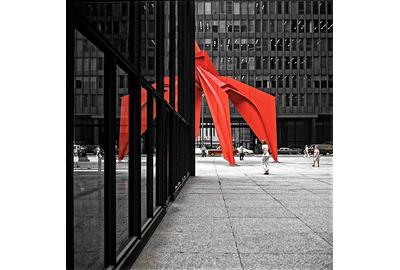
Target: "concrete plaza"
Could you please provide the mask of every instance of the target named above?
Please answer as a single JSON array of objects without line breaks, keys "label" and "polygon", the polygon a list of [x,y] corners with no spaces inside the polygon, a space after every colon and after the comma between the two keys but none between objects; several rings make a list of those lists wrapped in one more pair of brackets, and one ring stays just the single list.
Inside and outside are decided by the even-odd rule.
[{"label": "concrete plaza", "polygon": [[332,157],[321,157],[320,168],[312,168],[312,158],[304,158],[300,156],[280,156],[280,163],[270,162],[270,175],[264,175],[260,163],[261,157],[253,156],[246,156],[244,162],[236,158],[238,166],[230,166],[220,157],[197,157],[196,176],[189,179],[176,200],[169,207],[166,215],[131,269],[333,269],[332,213]]}]

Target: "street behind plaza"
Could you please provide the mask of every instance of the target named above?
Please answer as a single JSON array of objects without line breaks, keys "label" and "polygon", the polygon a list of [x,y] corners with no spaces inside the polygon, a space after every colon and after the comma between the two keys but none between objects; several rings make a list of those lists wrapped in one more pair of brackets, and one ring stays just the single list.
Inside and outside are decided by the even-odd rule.
[{"label": "street behind plaza", "polygon": [[132,268],[134,269],[333,269],[332,205],[332,169],[333,157],[321,157],[320,167],[312,167],[312,158],[305,158],[301,156],[281,156],[279,162],[270,162],[270,175],[264,175],[260,162],[261,157],[249,156],[242,161],[237,158],[237,166],[228,166],[226,161],[219,157],[196,157],[196,177],[190,178],[176,200],[169,207],[165,216]]}]

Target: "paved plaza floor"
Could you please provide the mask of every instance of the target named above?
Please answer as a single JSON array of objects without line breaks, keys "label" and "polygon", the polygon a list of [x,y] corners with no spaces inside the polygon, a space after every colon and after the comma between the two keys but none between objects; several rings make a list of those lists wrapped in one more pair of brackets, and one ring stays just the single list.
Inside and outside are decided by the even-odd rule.
[{"label": "paved plaza floor", "polygon": [[169,207],[166,215],[131,269],[333,269],[332,249],[332,169],[333,157],[322,157],[319,168],[312,168],[312,158],[304,158],[300,156],[282,156],[279,163],[270,162],[270,175],[264,175],[260,162],[261,157],[249,156],[243,162],[236,158],[238,166],[228,166],[226,161],[219,157],[196,158],[196,176],[189,179],[176,200]]}]

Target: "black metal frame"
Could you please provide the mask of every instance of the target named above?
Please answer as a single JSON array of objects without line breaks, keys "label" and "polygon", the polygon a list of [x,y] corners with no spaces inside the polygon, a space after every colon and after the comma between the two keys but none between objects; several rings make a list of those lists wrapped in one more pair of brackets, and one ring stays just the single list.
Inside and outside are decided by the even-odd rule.
[{"label": "black metal frame", "polygon": [[[141,251],[165,214],[168,202],[174,199],[190,175],[194,175],[194,62],[194,1],[179,1],[178,32],[178,71],[180,88],[187,91],[179,91],[178,103],[179,110],[175,111],[175,41],[175,23],[170,23],[170,45],[171,55],[169,60],[171,89],[170,102],[165,101],[163,96],[164,86],[164,1],[157,1],[156,44],[156,89],[141,75],[140,68],[141,35],[139,1],[130,1],[129,14],[129,60],[116,50],[112,44],[94,28],[78,10],[74,8],[74,3],[82,1],[67,1],[67,140],[66,144],[67,194],[67,269],[74,269],[74,206],[73,171],[74,107],[74,50],[75,30],[81,32],[84,36],[104,53],[104,115],[105,137],[104,188],[104,267],[108,269],[124,269],[130,267]],[[129,101],[129,155],[128,202],[129,220],[128,229],[129,241],[118,255],[116,249],[116,152],[115,148],[116,134],[116,71],[117,65],[128,73],[128,94],[132,97]],[[147,146],[147,215],[149,221],[141,227],[141,157],[140,148],[135,146],[140,145],[141,107],[141,90],[142,86],[147,92],[148,101],[146,142]],[[153,99],[157,105],[156,132],[156,187],[153,186]],[[153,191],[154,187],[156,191],[156,212],[153,208]],[[170,1],[170,10],[175,11],[175,1]],[[175,12],[171,12],[170,19],[175,22]],[[169,168],[167,173],[167,158]]]}]

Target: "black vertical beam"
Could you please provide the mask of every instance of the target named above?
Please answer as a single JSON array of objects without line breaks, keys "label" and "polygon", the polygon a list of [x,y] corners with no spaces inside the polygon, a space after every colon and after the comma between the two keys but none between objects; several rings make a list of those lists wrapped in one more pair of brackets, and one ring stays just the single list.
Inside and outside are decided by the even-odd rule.
[{"label": "black vertical beam", "polygon": [[139,75],[135,76],[131,73],[128,74],[128,93],[130,97],[129,102],[129,174],[129,236],[141,237],[141,146],[141,136],[140,132],[141,128],[141,84],[140,80],[141,68],[140,58],[141,46],[141,33],[140,6],[138,0],[129,4],[129,35],[128,39],[129,51],[129,59],[137,69]]},{"label": "black vertical beam", "polygon": [[66,23],[67,27],[66,36],[67,59],[66,78],[66,122],[67,126],[66,131],[66,186],[66,269],[74,269],[74,201],[73,197],[74,193],[73,184],[73,133],[74,123],[73,119],[74,109],[74,60],[75,38],[75,31],[72,12],[72,4],[70,1],[66,1]]},{"label": "black vertical beam", "polygon": [[170,4],[170,16],[169,41],[169,77],[170,87],[169,85],[170,91],[170,98],[169,102],[172,107],[175,108],[175,78],[176,74],[175,70],[176,64],[175,59],[176,55],[175,50],[176,52],[176,42],[175,44],[176,36],[176,17],[175,6],[176,8],[175,0],[169,2]]},{"label": "black vertical beam", "polygon": [[104,55],[105,56],[104,65],[105,69],[104,76],[104,103],[105,135],[105,157],[104,172],[105,176],[104,191],[104,202],[105,210],[104,214],[105,238],[105,268],[109,265],[115,265],[116,259],[116,174],[116,152],[115,148],[116,138],[116,58],[111,52],[106,51]]},{"label": "black vertical beam", "polygon": [[195,2],[191,0],[187,2],[188,7],[187,12],[187,30],[186,32],[188,36],[187,39],[188,44],[187,48],[188,52],[188,66],[187,70],[188,74],[188,104],[187,108],[188,112],[188,116],[187,119],[189,123],[188,131],[189,133],[187,138],[188,140],[188,168],[190,176],[195,176],[195,78],[195,52],[194,48],[195,40]]},{"label": "black vertical beam", "polygon": [[[166,146],[164,142],[165,113],[166,108],[164,102],[157,100],[157,117],[156,126],[157,126],[156,143],[156,205],[162,205],[163,196],[162,193],[163,190],[162,185],[162,181],[165,177],[164,167],[165,161],[164,155]],[[163,95],[164,91],[164,39],[165,35],[164,14],[164,1],[157,1],[156,6],[156,91]]]},{"label": "black vertical beam", "polygon": [[146,181],[147,205],[147,217],[152,219],[153,215],[153,161],[154,145],[153,124],[154,126],[153,119],[153,107],[154,97],[152,91],[147,90],[147,120],[146,143],[147,160],[146,164],[147,168],[146,172],[147,172],[146,178],[147,182]]},{"label": "black vertical beam", "polygon": [[185,83],[184,61],[185,54],[184,56],[185,49],[184,44],[184,25],[185,5],[186,7],[185,1],[178,1],[178,112],[184,117],[186,117],[184,109],[185,103],[184,105],[185,99],[184,100],[185,91],[184,89]]},{"label": "black vertical beam", "polygon": [[[170,103],[173,108],[178,109],[175,106],[175,81],[176,71],[175,73],[176,65],[176,53],[176,14],[175,10],[176,8],[176,4],[175,0],[171,0],[170,3],[170,18],[169,41],[170,39],[169,48],[169,62],[170,94]],[[169,181],[168,194],[171,198],[173,196],[175,184],[176,174],[176,141],[176,120],[173,112],[172,114],[171,112],[169,122],[169,158]]]}]

